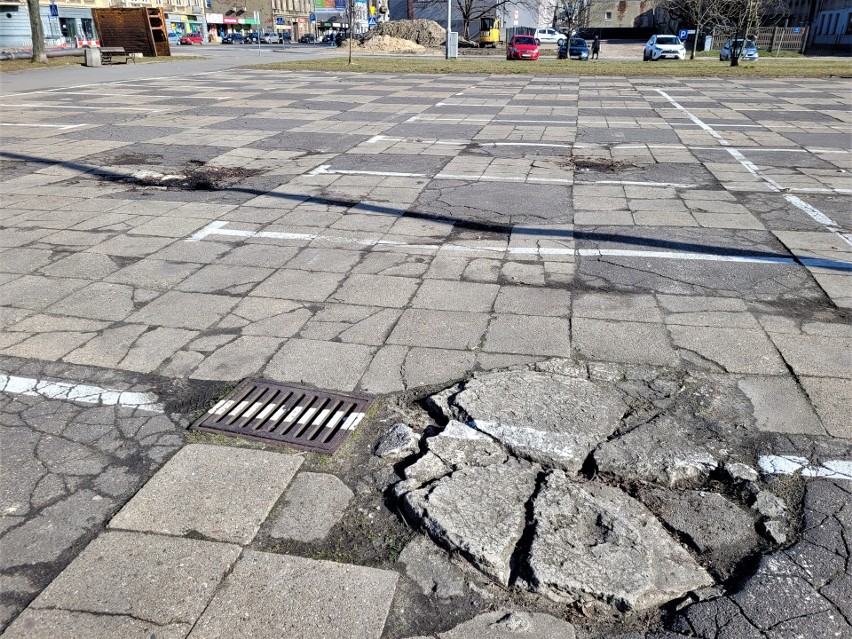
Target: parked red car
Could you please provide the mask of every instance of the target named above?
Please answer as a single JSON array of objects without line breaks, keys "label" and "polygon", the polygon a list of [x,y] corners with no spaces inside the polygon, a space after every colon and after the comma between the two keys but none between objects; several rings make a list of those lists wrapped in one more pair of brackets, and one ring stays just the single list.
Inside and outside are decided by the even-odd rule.
[{"label": "parked red car", "polygon": [[516,35],[507,43],[507,60],[538,60],[540,53],[536,39],[530,35]]},{"label": "parked red car", "polygon": [[197,33],[191,33],[180,36],[179,41],[181,45],[185,45],[202,44],[202,36]]}]

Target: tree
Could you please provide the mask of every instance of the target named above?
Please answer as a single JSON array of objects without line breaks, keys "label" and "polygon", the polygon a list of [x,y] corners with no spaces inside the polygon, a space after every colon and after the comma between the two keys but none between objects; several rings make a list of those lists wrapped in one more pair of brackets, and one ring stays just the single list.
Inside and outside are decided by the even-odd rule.
[{"label": "tree", "polygon": [[784,0],[725,0],[723,8],[723,14],[725,18],[725,23],[733,29],[732,37],[731,66],[738,66],[745,39],[756,36],[762,19],[777,14],[786,12],[786,6]]},{"label": "tree", "polygon": [[31,63],[48,64],[48,59],[46,53],[44,38],[44,30],[41,19],[39,1],[37,0],[27,0],[31,30],[32,48],[32,54]]},{"label": "tree", "polygon": [[675,19],[680,25],[695,29],[695,35],[689,59],[694,60],[699,35],[703,29],[719,25],[725,21],[725,11],[731,0],[664,0],[662,5],[671,18]]}]

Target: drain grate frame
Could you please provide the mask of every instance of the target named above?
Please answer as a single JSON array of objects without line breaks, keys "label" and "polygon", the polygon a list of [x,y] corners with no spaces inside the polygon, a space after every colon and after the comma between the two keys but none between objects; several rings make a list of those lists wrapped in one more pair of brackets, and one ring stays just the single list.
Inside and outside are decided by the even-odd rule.
[{"label": "drain grate frame", "polygon": [[243,381],[190,426],[190,430],[198,430],[219,434],[228,434],[266,443],[286,445],[293,448],[331,455],[336,452],[365,416],[375,398],[357,394],[333,393],[295,385],[283,384],[257,378],[251,378]]}]

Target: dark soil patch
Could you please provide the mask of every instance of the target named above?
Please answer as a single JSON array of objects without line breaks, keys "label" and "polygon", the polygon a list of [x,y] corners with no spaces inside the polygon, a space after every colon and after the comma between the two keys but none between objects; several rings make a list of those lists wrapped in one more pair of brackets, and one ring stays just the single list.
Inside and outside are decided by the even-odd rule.
[{"label": "dark soil patch", "polygon": [[588,157],[574,156],[568,160],[565,166],[581,171],[587,171],[606,172],[613,173],[622,171],[626,169],[635,167],[631,163],[613,160],[608,158]]}]

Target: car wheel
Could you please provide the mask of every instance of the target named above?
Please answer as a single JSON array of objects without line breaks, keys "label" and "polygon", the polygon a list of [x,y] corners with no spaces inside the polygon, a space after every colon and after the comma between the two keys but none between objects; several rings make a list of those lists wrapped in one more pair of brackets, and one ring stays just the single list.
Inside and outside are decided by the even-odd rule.
[{"label": "car wheel", "polygon": [[649,58],[648,57],[647,52],[643,51],[643,61],[648,61]]}]

